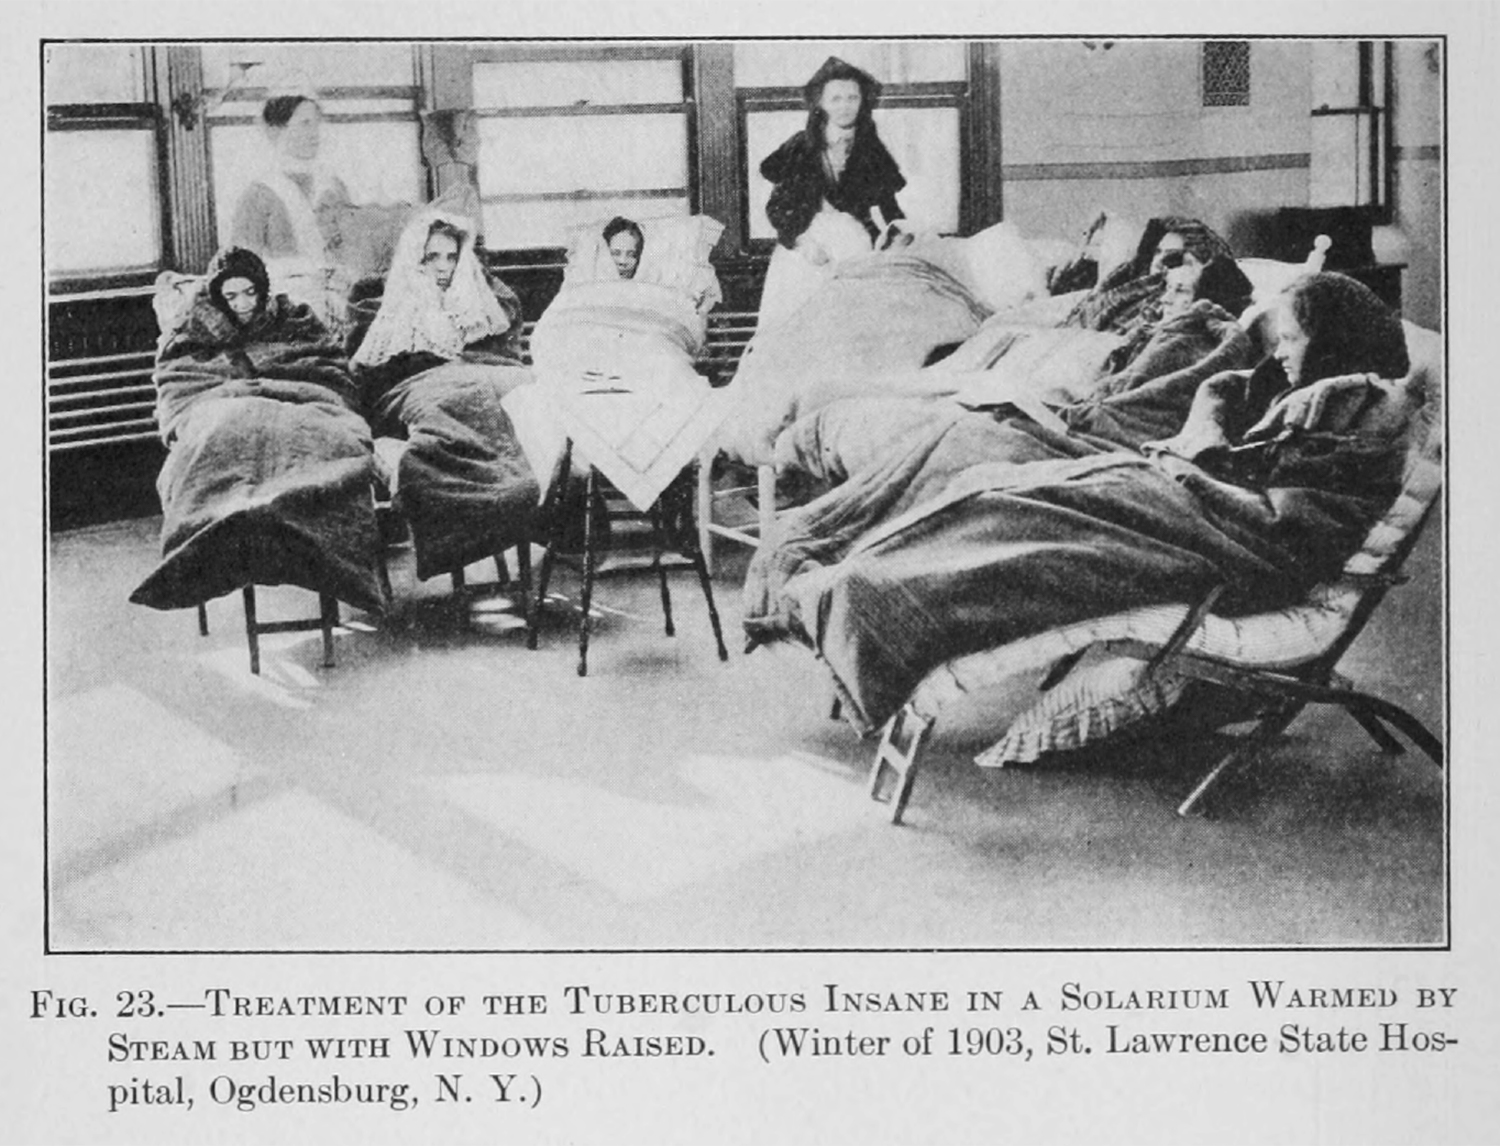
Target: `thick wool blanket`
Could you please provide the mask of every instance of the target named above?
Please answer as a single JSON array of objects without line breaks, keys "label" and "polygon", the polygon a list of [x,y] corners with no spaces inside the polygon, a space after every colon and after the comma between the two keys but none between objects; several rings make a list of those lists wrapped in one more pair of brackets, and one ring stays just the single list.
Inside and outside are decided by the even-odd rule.
[{"label": "thick wool blanket", "polygon": [[192,606],[251,584],[291,584],[334,596],[357,607],[377,611],[386,605],[371,492],[373,475],[370,429],[354,408],[354,390],[339,348],[309,311],[276,297],[248,328],[239,328],[204,300],[193,305],[179,329],[164,336],[155,373],[159,427],[170,451],[157,482],[163,510],[162,561],[131,595],[133,602],[162,609]]},{"label": "thick wool blanket", "polygon": [[[740,364],[733,384],[739,403],[720,432],[719,445],[728,453],[749,465],[771,462],[776,439],[786,426],[836,400],[863,395],[924,392],[917,374],[935,349],[963,342],[977,331],[989,313],[958,281],[925,260],[886,251],[842,263],[835,276],[784,321],[753,339]],[[892,377],[903,379],[899,386],[886,384]]]}]

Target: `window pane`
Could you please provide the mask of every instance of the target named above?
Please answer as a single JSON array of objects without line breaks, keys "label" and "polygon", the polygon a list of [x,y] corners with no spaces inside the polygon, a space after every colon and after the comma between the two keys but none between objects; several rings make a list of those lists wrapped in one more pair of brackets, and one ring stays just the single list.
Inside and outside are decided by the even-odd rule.
[{"label": "window pane", "polygon": [[480,119],[480,193],[486,197],[499,194],[663,188],[686,189],[688,164],[685,116],[665,114]]},{"label": "window pane", "polygon": [[[354,203],[420,202],[423,197],[423,169],[420,158],[418,124],[411,122],[338,124],[324,120],[320,158],[345,184]],[[220,242],[227,240],[236,202],[247,185],[271,168],[272,158],[261,126],[231,124],[213,126],[210,137],[216,215]]]},{"label": "window pane", "polygon": [[553,200],[491,203],[484,206],[484,241],[487,248],[496,250],[567,246],[575,228],[590,223],[602,225],[616,214],[638,220],[690,214],[690,206],[687,196],[677,197],[628,198],[624,197],[572,200]]},{"label": "window pane", "polygon": [[234,63],[256,62],[239,84],[260,88],[296,87],[305,86],[317,89],[366,86],[411,86],[415,83],[414,56],[410,43],[341,43],[324,41],[298,44],[255,42],[203,44],[204,87],[216,90],[224,88],[235,73]]},{"label": "window pane", "polygon": [[621,60],[617,61],[552,61],[477,63],[473,69],[474,106],[479,108],[552,107],[579,104],[607,105],[680,102],[684,99],[682,65],[675,60]]},{"label": "window pane", "polygon": [[735,82],[738,87],[802,87],[829,56],[836,56],[871,73],[876,79],[887,85],[926,82],[961,81],[966,79],[967,43],[963,41],[889,41],[873,42],[831,41],[767,41],[739,42],[734,45]]},{"label": "window pane", "polygon": [[[914,230],[952,233],[958,231],[960,154],[958,109],[952,108],[920,109],[884,108],[877,110],[875,118],[882,139],[902,170],[908,184],[897,197]],[[752,112],[747,118],[747,148],[750,159],[749,182],[750,236],[759,239],[776,237],[765,212],[771,185],[759,175],[759,163],[788,137],[806,126],[806,114],[798,111]]]},{"label": "window pane", "polygon": [[154,132],[147,130],[52,131],[46,134],[45,223],[48,273],[108,271],[157,266],[160,260],[161,242],[156,180]]},{"label": "window pane", "polygon": [[129,103],[145,101],[142,50],[137,44],[53,44],[47,46],[45,71],[46,95],[48,104],[91,103]]}]

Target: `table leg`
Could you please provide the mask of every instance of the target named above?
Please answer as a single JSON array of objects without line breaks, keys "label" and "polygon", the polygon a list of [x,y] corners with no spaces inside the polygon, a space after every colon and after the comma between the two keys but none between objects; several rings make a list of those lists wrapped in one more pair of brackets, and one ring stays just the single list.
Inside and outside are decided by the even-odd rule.
[{"label": "table leg", "polygon": [[706,600],[712,629],[716,642],[719,660],[728,661],[728,652],[723,638],[721,624],[714,598],[710,576],[701,550],[695,548],[690,555]]},{"label": "table leg", "polygon": [[649,515],[653,536],[653,566],[658,576],[660,592],[665,624],[665,634],[670,637],[675,635],[667,572],[662,562],[667,546],[667,542],[662,519],[660,500],[650,508]]}]

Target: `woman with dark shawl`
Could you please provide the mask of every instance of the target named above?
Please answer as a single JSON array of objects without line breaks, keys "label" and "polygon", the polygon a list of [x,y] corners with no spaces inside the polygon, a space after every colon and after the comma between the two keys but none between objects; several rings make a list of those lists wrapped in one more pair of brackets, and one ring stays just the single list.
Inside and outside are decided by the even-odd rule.
[{"label": "woman with dark shawl", "polygon": [[1221,304],[1235,316],[1250,302],[1251,284],[1233,264],[1233,251],[1225,240],[1198,219],[1170,216],[1152,219],[1145,228],[1134,257],[1105,276],[1072,310],[1062,325],[1133,336],[1160,319],[1163,293],[1168,272],[1178,267],[1201,273],[1213,266],[1211,277]]},{"label": "woman with dark shawl", "polygon": [[[1007,643],[1045,630],[1143,605],[1201,599],[1211,588],[1227,587],[1217,608],[1233,614],[1286,605],[1339,568],[1400,489],[1410,399],[1397,380],[1409,369],[1401,322],[1366,288],[1340,275],[1322,274],[1299,280],[1282,299],[1277,353],[1253,371],[1230,371],[1203,382],[1180,434],[1138,450],[1058,434],[1055,451],[1039,450],[1035,460],[977,464],[956,475],[941,492],[914,503],[901,491],[917,481],[936,441],[911,444],[785,520],[776,545],[758,550],[745,586],[745,626],[753,641],[792,637],[812,646],[829,665],[857,722],[873,728],[888,718],[929,671],[954,656]],[[1046,446],[1046,431],[1031,436]]]},{"label": "woman with dark shawl", "polygon": [[357,302],[352,361],[376,435],[406,440],[396,459],[385,463],[385,476],[396,504],[411,527],[419,579],[450,572],[530,538],[540,488],[500,401],[511,390],[532,380],[516,349],[521,305],[510,289],[488,277],[475,252],[472,225],[464,218],[431,208],[414,217],[400,238],[381,299]]},{"label": "woman with dark shawl", "polygon": [[779,241],[767,274],[760,311],[760,324],[764,328],[797,307],[826,275],[835,261],[870,251],[888,228],[893,243],[904,245],[912,238],[895,227],[905,216],[895,196],[906,185],[904,176],[880,138],[872,115],[882,87],[870,74],[836,57],[829,57],[803,88],[809,118],[803,130],[787,139],[761,163],[760,172],[773,186],[765,209]]},{"label": "woman with dark shawl", "polygon": [[163,507],[162,562],[132,594],[133,602],[163,609],[192,606],[250,584],[295,584],[376,612],[386,601],[371,491],[374,476],[369,429],[357,410],[357,396],[342,349],[309,307],[272,294],[265,264],[253,251],[231,247],[214,256],[202,288],[178,321],[162,332],[154,375],[158,427],[169,452],[157,483]]}]

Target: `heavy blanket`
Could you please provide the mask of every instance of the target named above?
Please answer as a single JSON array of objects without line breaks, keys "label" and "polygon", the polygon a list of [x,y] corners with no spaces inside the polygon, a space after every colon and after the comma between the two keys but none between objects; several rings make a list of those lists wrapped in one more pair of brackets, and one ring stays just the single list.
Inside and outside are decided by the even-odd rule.
[{"label": "heavy blanket", "polygon": [[291,584],[334,596],[357,607],[378,612],[386,604],[371,493],[372,471],[370,430],[352,405],[353,385],[343,365],[342,352],[309,311],[276,298],[250,329],[240,330],[204,300],[193,305],[180,329],[163,336],[156,373],[158,424],[170,451],[157,482],[163,509],[162,561],[131,595],[132,602],[162,609],[192,606],[250,584]]},{"label": "heavy blanket", "polygon": [[1013,421],[988,423],[973,415],[913,431],[891,449],[883,463],[865,469],[829,494],[783,519],[778,543],[758,551],[746,579],[745,630],[755,640],[790,638],[808,644],[827,663],[856,723],[869,730],[886,721],[929,671],[946,660],[1067,624],[1143,605],[1197,599],[1214,586],[1229,586],[1218,608],[1229,614],[1284,605],[1337,569],[1396,493],[1404,443],[1362,441],[1356,429],[1310,467],[1298,458],[1270,471],[1269,483],[1259,488],[1220,479],[1194,463],[1171,457],[1147,458],[1125,447],[1109,447]]},{"label": "heavy blanket", "polygon": [[419,579],[447,573],[531,538],[541,489],[501,401],[511,391],[530,382],[531,372],[519,365],[461,360],[445,361],[429,356],[406,356],[386,364],[392,368],[380,376],[385,382],[368,393],[371,418],[379,433],[408,439],[397,470],[395,502],[411,527]]},{"label": "heavy blanket", "polygon": [[[921,258],[884,251],[841,263],[835,276],[797,310],[773,328],[755,336],[741,362],[733,384],[738,401],[719,437],[721,449],[748,465],[771,462],[775,440],[786,426],[838,399],[864,395],[922,391],[913,378],[936,348],[963,342],[977,331],[989,313],[956,279]],[[882,380],[898,375],[903,383],[894,389]]]}]

